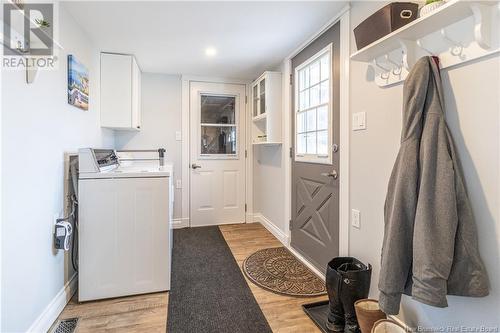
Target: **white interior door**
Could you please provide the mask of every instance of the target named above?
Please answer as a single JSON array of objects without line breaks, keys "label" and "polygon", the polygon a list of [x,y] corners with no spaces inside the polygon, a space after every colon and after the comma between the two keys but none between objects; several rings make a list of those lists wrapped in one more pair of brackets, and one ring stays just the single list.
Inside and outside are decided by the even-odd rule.
[{"label": "white interior door", "polygon": [[191,226],[200,226],[239,223],[245,223],[245,85],[199,82],[190,82],[190,162],[191,171],[190,206],[190,214]]}]

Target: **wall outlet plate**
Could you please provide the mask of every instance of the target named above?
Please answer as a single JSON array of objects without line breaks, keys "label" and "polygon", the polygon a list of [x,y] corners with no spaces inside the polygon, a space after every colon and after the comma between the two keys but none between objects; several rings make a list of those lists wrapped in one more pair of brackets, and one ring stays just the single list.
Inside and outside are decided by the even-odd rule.
[{"label": "wall outlet plate", "polygon": [[352,209],[351,214],[351,222],[352,226],[358,229],[360,229],[360,211],[355,209]]}]

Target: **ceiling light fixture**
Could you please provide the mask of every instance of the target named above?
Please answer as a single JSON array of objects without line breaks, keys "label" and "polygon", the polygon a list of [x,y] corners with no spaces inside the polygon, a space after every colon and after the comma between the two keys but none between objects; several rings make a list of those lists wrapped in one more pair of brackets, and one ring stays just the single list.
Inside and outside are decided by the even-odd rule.
[{"label": "ceiling light fixture", "polygon": [[205,53],[206,55],[212,57],[210,56],[215,56],[217,52],[217,50],[213,47],[208,47],[207,49],[206,47]]}]

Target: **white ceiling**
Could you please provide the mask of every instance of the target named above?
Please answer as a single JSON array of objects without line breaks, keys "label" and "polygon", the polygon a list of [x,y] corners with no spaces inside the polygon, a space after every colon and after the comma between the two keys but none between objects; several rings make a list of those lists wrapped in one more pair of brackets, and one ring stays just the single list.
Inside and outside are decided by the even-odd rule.
[{"label": "white ceiling", "polygon": [[[130,2],[102,1],[82,2],[64,2],[64,6],[85,30],[93,42],[103,51],[135,54],[143,71],[173,74],[184,74],[251,79],[256,78],[262,71],[275,68],[288,55],[337,14],[346,3],[345,1],[323,2],[157,2],[134,1]],[[215,47],[218,53],[212,57],[205,56],[206,47]]]}]

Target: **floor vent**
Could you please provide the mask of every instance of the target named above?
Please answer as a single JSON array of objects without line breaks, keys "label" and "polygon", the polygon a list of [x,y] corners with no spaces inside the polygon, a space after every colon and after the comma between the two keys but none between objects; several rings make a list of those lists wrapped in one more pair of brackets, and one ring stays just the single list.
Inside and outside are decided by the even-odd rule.
[{"label": "floor vent", "polygon": [[79,318],[71,318],[69,319],[60,320],[55,327],[51,331],[51,333],[73,333],[75,330],[77,326]]}]

